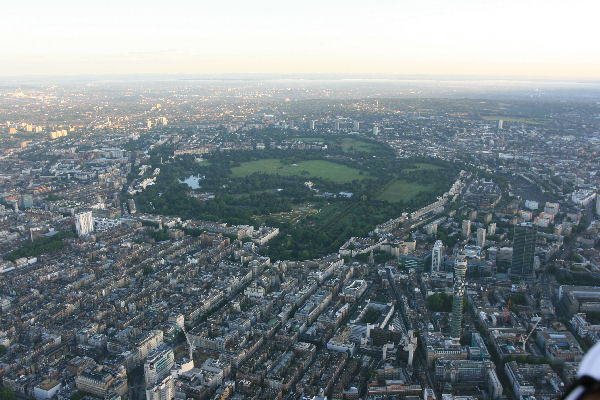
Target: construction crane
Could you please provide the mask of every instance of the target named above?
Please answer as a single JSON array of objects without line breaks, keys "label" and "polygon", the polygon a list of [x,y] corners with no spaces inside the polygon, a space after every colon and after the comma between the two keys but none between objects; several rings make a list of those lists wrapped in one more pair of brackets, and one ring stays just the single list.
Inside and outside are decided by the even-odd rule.
[{"label": "construction crane", "polygon": [[193,363],[193,351],[195,350],[195,346],[193,346],[188,336],[188,334],[185,329],[185,326],[181,328],[184,334],[188,345],[189,351],[189,358]]},{"label": "construction crane", "polygon": [[522,342],[523,346],[523,352],[526,352],[526,343],[537,327],[540,322],[541,322],[542,318],[538,316],[531,318],[531,322],[535,322],[535,323],[533,327],[527,336],[521,335]]},{"label": "construction crane", "polygon": [[409,368],[412,368],[414,354],[415,350],[417,347],[417,338],[414,334],[414,330],[409,330],[408,332],[408,336],[405,337],[403,341],[404,346],[402,350],[410,352],[409,353],[408,364]]}]

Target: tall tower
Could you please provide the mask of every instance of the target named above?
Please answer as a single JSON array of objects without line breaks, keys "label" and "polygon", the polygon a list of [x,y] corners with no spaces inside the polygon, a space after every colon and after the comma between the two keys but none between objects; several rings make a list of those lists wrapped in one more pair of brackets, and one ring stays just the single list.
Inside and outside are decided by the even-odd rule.
[{"label": "tall tower", "polygon": [[175,389],[173,376],[167,375],[166,377],[152,385],[146,386],[146,400],[166,400],[175,398]]},{"label": "tall tower", "polygon": [[165,346],[159,346],[149,354],[144,365],[144,372],[145,380],[147,385],[153,385],[170,374],[170,370],[174,363],[174,355],[173,350]]},{"label": "tall tower", "polygon": [[442,253],[443,243],[439,240],[437,240],[434,245],[433,247],[432,254],[432,260],[431,271],[434,272],[439,272],[442,260]]},{"label": "tall tower", "polygon": [[86,211],[88,212],[83,212],[75,215],[75,224],[77,233],[79,237],[92,233],[94,230],[94,226],[93,222],[92,211]]},{"label": "tall tower", "polygon": [[460,339],[461,331],[463,308],[463,300],[465,288],[465,280],[467,268],[467,260],[461,255],[455,262],[454,270],[453,299],[451,321],[451,337],[454,339]]},{"label": "tall tower", "polygon": [[463,220],[462,225],[462,233],[465,238],[467,238],[470,236],[471,230],[471,220]]},{"label": "tall tower", "polygon": [[479,246],[483,248],[485,246],[486,236],[486,229],[484,228],[478,228],[477,231],[477,246]]},{"label": "tall tower", "polygon": [[537,234],[537,230],[534,226],[526,224],[520,224],[515,226],[514,230],[512,263],[511,268],[511,279],[519,280],[532,279],[534,274],[534,267],[535,247]]}]

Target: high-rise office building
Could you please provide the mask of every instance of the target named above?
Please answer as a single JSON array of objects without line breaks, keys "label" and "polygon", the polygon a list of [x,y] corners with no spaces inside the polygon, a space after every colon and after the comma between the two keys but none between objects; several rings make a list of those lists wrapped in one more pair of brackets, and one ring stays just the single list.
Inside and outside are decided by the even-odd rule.
[{"label": "high-rise office building", "polygon": [[495,235],[496,231],[497,224],[495,222],[488,224],[487,233],[489,233],[491,235]]},{"label": "high-rise office building", "polygon": [[310,123],[310,128],[311,130],[315,130],[316,122],[315,120],[311,120]]},{"label": "high-rise office building", "polygon": [[21,197],[21,205],[23,209],[30,208],[33,206],[33,195],[31,194],[23,194]]},{"label": "high-rise office building", "polygon": [[477,231],[477,246],[479,246],[483,248],[485,246],[486,236],[486,229],[484,228],[478,228]]},{"label": "high-rise office building", "polygon": [[358,121],[354,121],[353,124],[353,130],[357,132],[360,130],[360,122]]},{"label": "high-rise office building", "polygon": [[453,287],[453,299],[451,321],[451,337],[454,339],[460,339],[461,331],[463,308],[463,300],[465,289],[465,280],[467,268],[467,262],[463,255],[455,260]]},{"label": "high-rise office building", "polygon": [[596,198],[596,214],[600,216],[600,194],[598,194]]},{"label": "high-rise office building", "polygon": [[502,130],[503,128],[503,120],[499,120],[498,123],[498,130]]},{"label": "high-rise office building", "polygon": [[471,221],[469,220],[463,220],[462,225],[462,233],[465,238],[467,238],[470,236],[471,230]]},{"label": "high-rise office building", "polygon": [[169,375],[152,385],[146,388],[146,400],[171,400],[175,398],[175,387],[174,383],[173,376]]},{"label": "high-rise office building", "polygon": [[442,261],[442,259],[443,243],[439,240],[437,240],[434,245],[432,252],[432,260],[431,271],[434,272],[439,272]]},{"label": "high-rise office building", "polygon": [[376,125],[374,125],[372,130],[373,134],[374,135],[378,135],[379,133],[379,127]]},{"label": "high-rise office building", "polygon": [[88,235],[93,232],[94,228],[93,222],[92,211],[86,211],[88,212],[83,212],[75,215],[75,221],[76,229],[78,236]]},{"label": "high-rise office building", "polygon": [[519,224],[514,227],[513,250],[511,270],[511,279],[521,280],[533,278],[534,272],[535,247],[537,234],[537,230],[535,226],[527,224]]},{"label": "high-rise office building", "polygon": [[165,377],[170,374],[170,370],[174,364],[174,355],[173,350],[165,346],[160,346],[152,351],[149,355],[144,365],[144,373],[147,386],[148,385],[154,385]]}]

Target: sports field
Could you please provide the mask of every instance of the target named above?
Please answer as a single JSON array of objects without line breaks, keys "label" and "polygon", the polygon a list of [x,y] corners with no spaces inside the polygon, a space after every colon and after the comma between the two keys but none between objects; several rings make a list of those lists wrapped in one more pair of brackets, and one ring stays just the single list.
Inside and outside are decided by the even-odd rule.
[{"label": "sports field", "polygon": [[415,169],[426,170],[435,170],[441,168],[438,166],[433,164],[425,163],[416,163],[414,164],[417,168]]},{"label": "sports field", "polygon": [[329,180],[338,183],[343,183],[366,178],[367,174],[361,175],[360,170],[330,161],[322,160],[313,160],[303,161],[296,164],[283,164],[280,159],[263,159],[243,163],[239,166],[232,169],[232,177],[244,177],[259,172],[259,173],[289,176],[302,176],[308,179],[312,177]]},{"label": "sports field", "polygon": [[432,191],[432,185],[425,185],[418,183],[411,183],[401,180],[394,180],[382,190],[377,197],[377,200],[381,200],[391,202],[408,201],[415,197],[418,193]]},{"label": "sports field", "polygon": [[363,141],[352,138],[344,138],[341,142],[341,147],[344,152],[358,152],[367,153],[375,150],[377,145]]}]

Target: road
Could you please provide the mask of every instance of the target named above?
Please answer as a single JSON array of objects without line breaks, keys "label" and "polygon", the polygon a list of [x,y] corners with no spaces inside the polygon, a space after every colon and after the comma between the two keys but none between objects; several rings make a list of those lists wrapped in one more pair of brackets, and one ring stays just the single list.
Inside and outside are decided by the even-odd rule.
[{"label": "road", "polygon": [[[577,243],[576,236],[553,255],[549,261],[553,261],[562,259],[564,260],[567,255],[574,249]],[[590,223],[594,219],[593,212],[593,202],[586,207],[583,215]]]},{"label": "road", "polygon": [[[426,361],[426,359],[423,354],[420,346],[417,346],[414,357],[414,361],[418,366],[418,368],[415,364],[415,370],[418,369],[424,371],[426,376],[429,387],[434,388],[433,381],[430,374]],[[394,280],[390,270],[387,268],[388,279],[390,283],[392,289],[397,302],[397,306],[401,313],[403,318],[403,321],[407,321],[407,318],[404,312],[402,305],[403,303],[400,296],[398,291]],[[441,394],[436,393],[437,396]],[[407,328],[405,325],[405,331]]]}]

